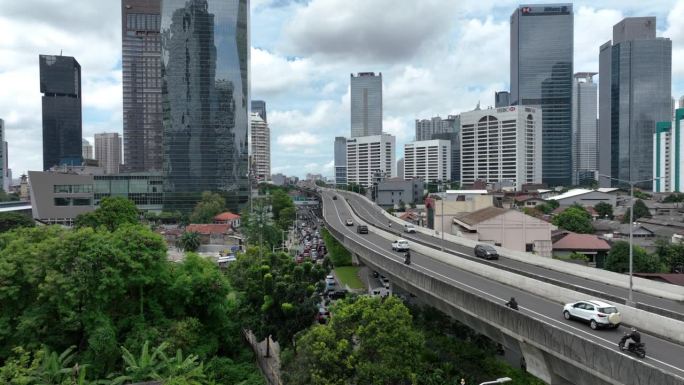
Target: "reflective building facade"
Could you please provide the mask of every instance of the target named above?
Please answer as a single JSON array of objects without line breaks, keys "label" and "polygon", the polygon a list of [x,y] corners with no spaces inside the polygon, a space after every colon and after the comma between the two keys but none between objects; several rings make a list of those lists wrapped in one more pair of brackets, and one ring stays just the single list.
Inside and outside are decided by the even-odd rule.
[{"label": "reflective building facade", "polygon": [[597,94],[598,86],[593,81],[594,72],[584,72],[574,74],[573,93],[572,116],[573,127],[572,138],[573,170],[573,185],[585,185],[593,183],[596,179],[596,173],[598,169],[598,147]]},{"label": "reflective building facade", "polygon": [[258,114],[264,122],[268,122],[267,120],[266,105],[265,101],[259,100],[252,100],[251,103],[251,109],[253,113],[258,113]]},{"label": "reflective building facade", "polygon": [[351,101],[351,137],[373,136],[382,134],[382,74],[375,75],[373,72],[363,72],[356,75],[350,74]]},{"label": "reflective building facade", "polygon": [[[645,189],[652,188],[653,168],[653,139],[657,122],[671,121],[671,97],[672,43],[669,39],[656,37],[656,17],[637,17],[625,19],[613,27],[613,41],[605,43],[600,49],[599,67],[600,85],[599,90],[600,120],[599,135],[601,153],[599,160],[600,173],[624,180],[643,181],[638,186]],[[599,178],[601,185],[621,186],[625,183]]]},{"label": "reflective building facade", "polygon": [[40,79],[40,91],[43,95],[42,100],[43,166],[45,171],[56,165],[66,164],[71,165],[80,165],[82,161],[82,121],[81,98],[81,67],[74,57],[65,56],[39,55]]},{"label": "reflective building facade", "polygon": [[571,134],[571,102],[573,75],[573,11],[572,4],[536,4],[519,6],[511,15],[511,55],[510,82],[511,86],[510,99],[511,105],[540,106],[542,111],[542,139],[543,143],[542,164],[542,181],[550,185],[570,185],[572,177]]},{"label": "reflective building facade", "polygon": [[191,211],[203,191],[217,192],[224,196],[227,206],[235,211],[248,199],[248,182],[249,68],[249,0],[165,0],[162,4],[161,36],[162,48],[163,149],[164,195],[164,210]]},{"label": "reflective building facade", "polygon": [[131,171],[162,171],[162,106],[161,83],[161,43],[160,39],[161,7],[161,0],[121,0],[122,18],[122,55],[124,155],[125,169]]}]

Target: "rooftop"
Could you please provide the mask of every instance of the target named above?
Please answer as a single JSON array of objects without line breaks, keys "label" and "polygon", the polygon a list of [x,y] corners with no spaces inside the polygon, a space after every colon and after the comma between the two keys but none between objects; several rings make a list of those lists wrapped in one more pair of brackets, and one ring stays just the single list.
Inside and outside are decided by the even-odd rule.
[{"label": "rooftop", "polygon": [[561,194],[547,198],[550,200],[559,200],[573,197],[589,193],[593,191],[594,190],[582,189],[573,189]]},{"label": "rooftop", "polygon": [[585,250],[589,251],[604,250],[610,250],[610,245],[605,241],[592,234],[580,234],[571,232],[553,244],[553,250]]},{"label": "rooftop", "polygon": [[486,190],[447,190],[446,193],[449,194],[477,194],[481,195],[484,194],[488,194],[488,191]]},{"label": "rooftop", "polygon": [[487,220],[498,216],[508,211],[509,210],[492,206],[472,212],[468,213],[463,213],[455,216],[454,221],[467,226],[474,226],[482,222]]},{"label": "rooftop", "polygon": [[196,232],[202,234],[227,234],[231,232],[231,226],[228,224],[191,224],[186,227],[186,232]]},{"label": "rooftop", "polygon": [[214,218],[215,221],[227,221],[231,220],[240,219],[240,215],[234,214],[230,212],[223,212],[223,213],[216,215]]}]

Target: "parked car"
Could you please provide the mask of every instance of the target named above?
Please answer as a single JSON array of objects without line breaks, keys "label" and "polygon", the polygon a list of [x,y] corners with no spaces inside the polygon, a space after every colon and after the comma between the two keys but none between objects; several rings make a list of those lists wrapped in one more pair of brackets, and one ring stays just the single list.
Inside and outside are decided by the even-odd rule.
[{"label": "parked car", "polygon": [[333,276],[332,275],[328,275],[325,280],[326,282],[326,291],[329,291],[334,290],[335,286],[335,280]]},{"label": "parked car", "polygon": [[328,293],[328,297],[331,299],[341,299],[345,298],[348,293],[348,291],[346,290],[336,290]]},{"label": "parked car", "polygon": [[353,222],[352,219],[347,219],[345,223],[347,227],[348,226],[353,226]]},{"label": "parked car", "polygon": [[337,196],[335,194],[332,199],[335,200],[337,200]]},{"label": "parked car", "polygon": [[397,251],[408,251],[409,249],[409,242],[403,239],[399,239],[392,243],[392,250]]},{"label": "parked car", "polygon": [[483,258],[489,260],[495,260],[499,258],[498,253],[494,247],[488,244],[479,244],[475,246],[474,252],[476,257]]},{"label": "parked car", "polygon": [[357,233],[362,234],[368,234],[368,227],[365,225],[358,225],[356,231],[357,229]]},{"label": "parked car", "polygon": [[566,304],[563,308],[563,315],[566,320],[577,319],[589,323],[591,329],[595,330],[601,327],[605,327],[616,328],[620,326],[621,320],[621,315],[615,306],[604,302],[593,300],[582,301]]},{"label": "parked car", "polygon": [[318,258],[318,254],[316,250],[312,250],[311,253],[311,259],[316,259]]},{"label": "parked car", "polygon": [[320,324],[326,324],[330,316],[330,312],[324,307],[319,307],[318,313],[316,315],[316,321]]},{"label": "parked car", "polygon": [[412,224],[405,224],[404,229],[405,232],[408,233],[415,233],[416,231],[416,229],[414,225]]}]

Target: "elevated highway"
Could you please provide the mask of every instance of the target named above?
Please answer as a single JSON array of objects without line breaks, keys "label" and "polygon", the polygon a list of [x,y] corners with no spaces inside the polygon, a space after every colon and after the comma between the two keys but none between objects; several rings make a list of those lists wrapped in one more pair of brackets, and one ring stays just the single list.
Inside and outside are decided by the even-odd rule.
[{"label": "elevated highway", "polygon": [[[441,252],[433,247],[412,243],[412,265],[404,266],[402,254],[391,251],[390,242],[397,236],[371,225],[369,234],[357,234],[354,226],[345,226],[344,221],[350,217],[357,223],[364,222],[353,211],[342,195],[330,190],[321,190],[324,220],[331,233],[363,263],[389,277],[391,282],[415,294],[425,301],[492,339],[521,354],[525,359],[528,371],[551,384],[573,384],[577,385],[604,384],[684,384],[684,346],[648,333],[642,333],[649,355],[643,360],[617,351],[616,344],[625,329],[594,331],[582,324],[565,320],[561,314],[561,303],[542,293],[539,288],[552,291],[550,283],[538,281],[502,269]],[[521,305],[520,312],[511,311],[502,304],[511,296],[515,296]],[[566,296],[576,294],[576,299],[585,299],[586,295],[563,289]]]}]

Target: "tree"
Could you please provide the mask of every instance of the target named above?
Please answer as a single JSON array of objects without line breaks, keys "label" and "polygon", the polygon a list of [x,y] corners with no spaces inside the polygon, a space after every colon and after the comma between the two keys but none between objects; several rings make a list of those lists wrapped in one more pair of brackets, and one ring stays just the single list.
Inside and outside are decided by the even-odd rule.
[{"label": "tree", "polygon": [[0,213],[0,233],[8,231],[16,228],[27,227],[34,227],[35,223],[33,219],[23,214],[18,213],[14,212],[7,212],[3,213]]},{"label": "tree", "polygon": [[294,206],[292,207],[287,207],[281,210],[278,221],[277,220],[278,225],[281,230],[288,230],[289,228],[296,219],[296,210]]},{"label": "tree", "polygon": [[600,218],[604,218],[613,219],[613,206],[610,204],[606,202],[600,202],[594,206],[594,208]]},{"label": "tree", "polygon": [[553,218],[553,223],[558,226],[566,230],[578,233],[591,234],[594,230],[591,223],[591,216],[585,209],[579,206],[571,206]]},{"label": "tree", "polygon": [[420,367],[420,355],[415,354],[422,351],[424,340],[423,335],[414,329],[410,312],[398,298],[392,296],[384,299],[363,296],[337,303],[333,310],[333,315],[329,324],[316,326],[303,333],[296,341],[297,351],[287,369],[287,381],[292,384],[405,384],[412,383]]},{"label": "tree", "polygon": [[263,199],[253,199],[251,213],[246,207],[241,216],[241,231],[246,238],[246,243],[252,245],[262,245],[265,250],[270,250],[281,242],[281,233],[279,227],[275,224],[267,206],[267,202]]},{"label": "tree", "polygon": [[405,212],[406,210],[406,205],[404,201],[403,200],[399,200],[398,206],[398,210],[401,212]]},{"label": "tree", "polygon": [[684,202],[684,193],[676,192],[669,195],[663,199],[663,203],[677,203]]},{"label": "tree", "polygon": [[16,194],[12,193],[8,193],[3,190],[5,189],[0,188],[0,202],[19,201],[19,197]]},{"label": "tree", "polygon": [[559,207],[559,205],[558,201],[554,200],[549,200],[537,205],[535,208],[544,214],[551,214],[555,209]]},{"label": "tree", "polygon": [[[629,243],[625,241],[617,241],[612,246],[607,256],[605,268],[608,270],[620,273],[625,273],[629,272]],[[659,272],[662,270],[657,257],[650,255],[641,247],[634,245],[633,248],[633,271],[641,273],[652,273]]]},{"label": "tree", "polygon": [[88,227],[95,228],[102,226],[113,232],[120,226],[127,224],[135,224],[139,223],[139,214],[135,205],[132,201],[122,197],[105,197],[100,201],[100,205],[95,211],[78,215],[75,220],[75,227],[78,228]]},{"label": "tree", "polygon": [[274,220],[278,221],[281,217],[281,211],[290,208],[294,209],[294,203],[292,199],[285,191],[279,189],[272,191],[271,196],[271,204],[273,216]]},{"label": "tree", "polygon": [[358,193],[362,195],[366,195],[366,188],[356,183],[353,183],[351,182],[347,184],[347,191],[357,192]]},{"label": "tree", "polygon": [[178,240],[177,245],[179,248],[187,252],[194,252],[198,250],[201,244],[201,238],[199,232],[184,232]]},{"label": "tree", "polygon": [[638,189],[635,189],[633,193],[634,197],[640,199],[645,199],[647,200],[652,198],[652,196]]},{"label": "tree", "polygon": [[645,204],[641,199],[637,199],[634,203],[633,211],[634,213],[634,221],[630,220],[630,211],[629,209],[623,217],[622,223],[631,223],[637,221],[641,218],[652,218],[649,210]]},{"label": "tree", "polygon": [[684,273],[684,244],[680,243],[671,243],[665,240],[656,240],[656,250],[655,254],[664,266],[666,271],[673,273]]},{"label": "tree", "polygon": [[202,193],[201,200],[196,205],[190,217],[191,223],[213,223],[213,218],[225,210],[225,199],[220,194],[206,191]]}]

